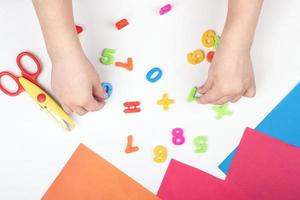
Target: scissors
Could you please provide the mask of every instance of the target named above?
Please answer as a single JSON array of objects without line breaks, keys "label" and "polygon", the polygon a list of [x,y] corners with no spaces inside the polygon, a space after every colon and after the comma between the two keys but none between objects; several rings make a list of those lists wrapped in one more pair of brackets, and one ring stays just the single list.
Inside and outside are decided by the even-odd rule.
[{"label": "scissors", "polygon": [[[0,90],[9,96],[17,96],[23,92],[26,91],[40,107],[44,110],[57,122],[66,130],[70,131],[74,126],[75,128],[75,123],[70,117],[53,98],[50,97],[42,88],[37,85],[37,79],[41,72],[41,65],[39,61],[35,55],[29,52],[21,52],[16,59],[17,64],[21,72],[21,76],[18,77],[9,72],[5,71],[0,73]],[[1,84],[1,78],[5,76],[10,77],[17,85],[17,90],[12,92],[5,87]],[[33,60],[36,65],[36,72],[30,73],[22,63],[22,58],[26,56]]]}]

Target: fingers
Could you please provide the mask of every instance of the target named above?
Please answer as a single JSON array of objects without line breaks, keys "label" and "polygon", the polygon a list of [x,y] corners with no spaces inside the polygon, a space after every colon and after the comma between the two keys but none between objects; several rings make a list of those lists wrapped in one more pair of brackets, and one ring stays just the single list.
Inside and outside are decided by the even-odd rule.
[{"label": "fingers", "polygon": [[[209,104],[222,105],[228,102],[230,102],[234,103],[238,101],[244,95],[242,94],[252,96],[255,94],[255,87],[251,86],[248,90],[244,89],[241,87],[227,87],[215,85],[214,85],[200,97],[198,98],[198,102],[201,104]],[[205,83],[202,87],[202,88],[204,92],[207,88],[208,83]]]},{"label": "fingers", "polygon": [[97,111],[101,109],[105,106],[105,102],[103,101],[104,95],[105,94],[102,88],[101,88],[99,84],[98,86],[93,86],[92,91],[91,89],[91,94],[86,96],[86,98],[82,99],[78,102],[73,103],[71,102],[68,104],[62,104],[63,109],[68,113],[74,112],[79,115],[82,116],[89,112],[93,112]]},{"label": "fingers", "polygon": [[222,105],[228,102],[235,103],[239,101],[242,97],[242,96],[249,97],[254,97],[256,92],[255,85],[256,84],[252,84],[249,89],[247,89],[244,93],[244,95],[240,95],[240,94],[233,96],[225,96],[215,102],[212,102],[213,104]]},{"label": "fingers", "polygon": [[103,108],[105,104],[105,102],[103,101],[98,101],[92,97],[91,98],[87,103],[84,104],[86,105],[80,106],[75,106],[71,107],[70,111],[71,110],[72,110],[79,115],[82,116],[88,113],[89,112],[94,112],[99,110]]},{"label": "fingers", "polygon": [[215,88],[213,88],[211,89],[202,96],[201,96],[196,100],[201,104],[213,104],[211,103],[215,102],[219,99],[221,99],[223,95]]},{"label": "fingers", "polygon": [[225,96],[223,97],[212,104],[221,105],[222,105],[232,100],[234,98],[231,96]]},{"label": "fingers", "polygon": [[86,114],[88,112],[94,112],[99,110],[103,108],[105,104],[105,102],[100,100],[100,101],[96,99],[92,96],[88,99],[90,100],[84,101],[86,102],[80,105],[82,106],[74,106],[70,108],[76,113],[81,116]]},{"label": "fingers", "polygon": [[213,80],[210,78],[208,78],[206,82],[200,87],[198,88],[198,92],[201,94],[205,94],[210,88],[211,90],[211,88],[213,84]]},{"label": "fingers", "polygon": [[99,110],[103,108],[105,104],[105,102],[103,101],[99,101],[93,98],[94,99],[91,99],[89,103],[84,106],[86,107],[84,107],[87,111],[92,112],[98,111]]},{"label": "fingers", "polygon": [[105,92],[100,85],[93,85],[93,96],[98,100],[103,100],[105,95]]},{"label": "fingers", "polygon": [[72,111],[70,107],[64,104],[62,104],[62,107],[65,112],[69,114],[73,112]]},{"label": "fingers", "polygon": [[[243,96],[248,97],[250,98],[255,96],[256,92],[255,84],[253,85],[251,85],[250,88],[246,90]],[[242,95],[239,95],[237,96],[231,100],[230,101],[231,103],[235,103],[239,101],[242,97]]]},{"label": "fingers", "polygon": [[93,95],[92,93],[93,98],[90,98],[87,104],[84,106],[86,110],[90,112],[94,112],[99,110],[103,108],[105,104],[105,102],[103,101],[105,93],[100,84],[96,84],[98,85],[93,85],[93,90],[92,88]]},{"label": "fingers", "polygon": [[73,106],[72,109],[74,112],[81,116],[85,115],[87,113],[87,109],[86,111],[83,107],[77,106]]},{"label": "fingers", "polygon": [[235,97],[231,100],[230,101],[231,103],[235,103],[239,101],[240,100],[242,96],[240,95],[239,95]]},{"label": "fingers", "polygon": [[[238,102],[241,98],[242,96],[249,97],[254,97],[256,92],[255,85],[253,87],[253,85],[243,93],[245,94],[243,95],[238,94],[236,95],[230,95],[224,96],[217,100],[215,100],[217,95],[216,94],[212,94],[213,92],[208,91],[207,94],[211,94],[209,95],[205,96],[207,95],[201,96],[204,97],[201,101],[199,97],[199,101],[200,103],[203,102],[203,104],[209,103],[212,104],[222,105],[228,102],[234,103]],[[243,94],[242,92],[241,94]]]},{"label": "fingers", "polygon": [[249,97],[250,98],[255,96],[256,92],[256,87],[254,83],[253,83],[248,90],[247,89],[244,95],[245,97]]}]

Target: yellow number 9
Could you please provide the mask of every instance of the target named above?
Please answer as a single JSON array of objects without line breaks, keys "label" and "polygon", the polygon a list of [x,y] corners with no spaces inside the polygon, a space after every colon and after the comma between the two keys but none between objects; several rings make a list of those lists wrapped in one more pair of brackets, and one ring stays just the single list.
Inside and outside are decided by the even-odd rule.
[{"label": "yellow number 9", "polygon": [[167,158],[167,151],[166,147],[159,145],[160,146],[156,146],[153,151],[154,155],[154,156],[153,160],[157,163],[163,163]]}]

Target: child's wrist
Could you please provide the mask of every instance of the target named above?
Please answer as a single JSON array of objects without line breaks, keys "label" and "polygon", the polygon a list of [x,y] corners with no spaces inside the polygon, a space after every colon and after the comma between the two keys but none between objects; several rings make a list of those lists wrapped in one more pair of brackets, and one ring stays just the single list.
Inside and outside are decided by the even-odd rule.
[{"label": "child's wrist", "polygon": [[223,45],[228,50],[238,51],[236,52],[238,53],[249,53],[252,45],[252,39],[250,38],[239,29],[237,28],[227,28],[225,31],[225,28],[221,37],[221,41],[220,45],[221,49]]},{"label": "child's wrist", "polygon": [[53,53],[49,53],[49,55],[51,59],[52,63],[59,63],[69,61],[75,60],[79,58],[85,57],[85,55],[82,49],[80,48],[68,48],[66,49],[61,49]]},{"label": "child's wrist", "polygon": [[47,49],[50,59],[54,62],[60,61],[69,58],[73,58],[82,56],[84,53],[77,35],[69,34],[59,34],[57,33],[50,36],[45,37]]},{"label": "child's wrist", "polygon": [[240,50],[241,51],[250,51],[252,44],[254,35],[253,30],[250,29],[252,28],[247,27],[247,25],[239,21],[235,21],[235,22],[226,23],[222,35],[222,39],[231,46]]}]

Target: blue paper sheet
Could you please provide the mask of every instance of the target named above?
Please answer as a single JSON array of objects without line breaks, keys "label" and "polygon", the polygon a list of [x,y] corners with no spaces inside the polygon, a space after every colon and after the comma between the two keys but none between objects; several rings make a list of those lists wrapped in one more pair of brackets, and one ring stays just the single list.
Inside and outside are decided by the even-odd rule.
[{"label": "blue paper sheet", "polygon": [[[287,143],[295,146],[300,147],[300,83],[270,112],[267,116],[256,128],[256,130],[283,141]],[[234,156],[236,152],[236,148],[219,166],[220,170],[227,174]]]}]

